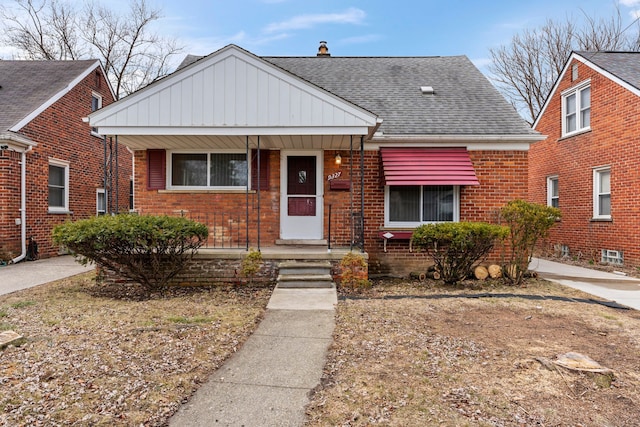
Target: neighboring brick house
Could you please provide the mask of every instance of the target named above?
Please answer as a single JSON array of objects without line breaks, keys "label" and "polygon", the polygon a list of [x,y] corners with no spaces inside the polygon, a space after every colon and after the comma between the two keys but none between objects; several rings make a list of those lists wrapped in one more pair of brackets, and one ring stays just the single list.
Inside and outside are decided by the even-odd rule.
[{"label": "neighboring brick house", "polygon": [[[113,138],[105,140],[90,127],[85,118],[93,111],[114,101],[114,95],[98,60],[66,61],[26,61],[0,60],[0,258],[18,261],[25,258],[29,237],[38,244],[40,257],[54,256],[61,250],[51,242],[51,231],[54,226],[67,220],[84,218],[104,212],[129,209],[130,182],[132,177],[132,155],[124,146],[118,147]],[[115,152],[118,152],[118,174],[115,168]],[[105,169],[105,144],[108,161]]]},{"label": "neighboring brick house", "polygon": [[559,207],[562,212],[562,219],[552,230],[547,250],[552,250],[558,255],[596,262],[640,266],[640,119],[640,52],[573,52],[569,58],[534,124],[535,129],[546,136],[546,140],[533,144],[530,153],[529,192],[531,201]]},{"label": "neighboring brick house", "polygon": [[90,121],[102,134],[113,135],[134,151],[136,209],[142,213],[186,215],[210,225],[209,248],[273,247],[277,245],[315,243],[331,249],[361,247],[368,253],[371,273],[404,274],[425,261],[424,255],[410,251],[409,238],[417,224],[436,221],[496,221],[499,209],[512,199],[527,197],[527,157],[530,143],[542,138],[533,131],[466,57],[330,57],[323,43],[317,57],[258,57],[232,44],[203,58],[189,56],[175,73],[91,115]]}]

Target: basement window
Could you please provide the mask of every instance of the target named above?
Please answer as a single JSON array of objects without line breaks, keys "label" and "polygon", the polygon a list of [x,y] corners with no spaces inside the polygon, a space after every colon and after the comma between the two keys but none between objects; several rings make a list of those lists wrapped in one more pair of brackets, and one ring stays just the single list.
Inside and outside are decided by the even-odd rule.
[{"label": "basement window", "polygon": [[623,255],[623,251],[605,249],[601,249],[601,262],[604,263],[614,264],[619,265],[623,265],[624,261]]}]

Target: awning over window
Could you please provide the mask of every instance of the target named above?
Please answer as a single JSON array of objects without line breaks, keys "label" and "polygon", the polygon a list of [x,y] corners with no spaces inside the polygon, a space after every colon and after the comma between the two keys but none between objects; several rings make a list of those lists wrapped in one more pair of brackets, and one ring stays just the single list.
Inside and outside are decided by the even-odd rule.
[{"label": "awning over window", "polygon": [[426,148],[416,147],[394,148],[382,147],[380,149],[386,185],[479,185],[468,151],[464,147],[444,148]]}]

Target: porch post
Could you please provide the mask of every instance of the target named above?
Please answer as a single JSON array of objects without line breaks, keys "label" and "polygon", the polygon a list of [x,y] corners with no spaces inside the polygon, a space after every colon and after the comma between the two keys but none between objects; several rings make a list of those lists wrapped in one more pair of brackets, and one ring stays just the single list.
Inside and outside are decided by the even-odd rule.
[{"label": "porch post", "polygon": [[361,203],[362,237],[362,248],[361,250],[363,254],[365,251],[365,219],[364,210],[365,206],[364,199],[365,195],[364,184],[365,180],[364,179],[364,136],[361,136],[361,150],[360,148],[361,154]]},{"label": "porch post", "polygon": [[257,231],[258,235],[257,236],[257,248],[259,252],[261,247],[260,243],[261,231],[260,208],[260,194],[261,190],[260,185],[260,143],[260,135],[258,135],[257,140],[257,178],[258,182],[257,189],[257,214],[258,218]]},{"label": "porch post", "polygon": [[247,134],[246,139],[246,147],[247,169],[247,175],[248,181],[247,183],[245,196],[246,196],[245,210],[246,218],[245,216],[246,239],[246,250],[249,251],[249,190],[250,172],[251,160],[249,146],[249,137]]}]

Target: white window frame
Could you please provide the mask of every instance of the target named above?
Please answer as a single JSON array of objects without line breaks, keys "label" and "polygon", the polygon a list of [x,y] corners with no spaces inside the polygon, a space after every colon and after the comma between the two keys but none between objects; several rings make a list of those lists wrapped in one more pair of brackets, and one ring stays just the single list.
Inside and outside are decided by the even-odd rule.
[{"label": "white window frame", "polygon": [[[55,159],[50,159],[49,158],[47,172],[50,166],[58,167],[64,169],[64,195],[63,197],[64,201],[62,207],[55,206],[51,206],[48,200],[48,212],[53,213],[69,213],[69,162],[61,160]],[[47,198],[48,196],[49,183],[47,189]],[[47,184],[49,179],[49,175],[47,175]]]},{"label": "white window frame", "polygon": [[[246,150],[168,150],[166,158],[166,184],[166,188],[172,190],[241,190],[246,191],[247,188],[251,188],[251,169],[250,155],[247,159],[248,168],[247,173],[247,185],[237,186],[213,186],[209,185],[210,181],[210,154],[242,154],[246,156],[247,154]],[[207,154],[207,186],[181,186],[172,184],[172,163],[174,154]]]},{"label": "white window frame", "polygon": [[[91,100],[91,108],[92,112],[96,111],[102,108],[102,104],[103,96],[98,93],[94,91],[92,91]],[[97,128],[92,127],[91,130],[91,134],[94,136],[101,137],[101,135],[97,132]],[[93,98],[96,98],[98,101],[98,107],[95,111],[93,108]]]},{"label": "white window frame", "polygon": [[[107,196],[106,192],[104,188],[100,188],[96,190],[96,215],[105,215],[107,210]],[[100,195],[103,195],[104,203],[104,209],[100,211]]]},{"label": "white window frame", "polygon": [[[559,209],[559,179],[558,175],[555,175],[547,177],[547,206],[553,207],[553,201],[555,198]],[[553,196],[553,184],[554,180],[556,184],[557,195]]]},{"label": "white window frame", "polygon": [[[390,186],[385,186],[384,203],[384,223],[385,227],[394,228],[414,228],[422,224],[437,223],[437,221],[426,221],[408,222],[390,221],[389,219],[390,205],[389,207],[390,199],[389,201],[390,193]],[[460,222],[460,186],[456,185],[453,185],[453,221],[450,222]],[[422,199],[420,205],[421,209],[420,218],[422,218]],[[420,187],[421,189],[426,186],[417,185],[416,187]],[[421,199],[424,191],[420,191]]]},{"label": "white window frame", "polygon": [[[565,137],[585,132],[590,130],[591,118],[589,121],[589,125],[585,126],[582,122],[582,112],[586,110],[581,104],[581,94],[583,90],[591,88],[589,79],[572,88],[563,91],[561,95],[562,111],[562,136]],[[575,105],[576,125],[576,129],[571,131],[567,131],[567,98],[575,94]],[[591,108],[591,96],[590,94],[589,105],[589,111]]]},{"label": "white window frame", "polygon": [[[611,219],[612,200],[611,199],[611,166],[604,166],[602,167],[598,167],[593,169],[593,219]],[[599,214],[600,208],[600,196],[609,194],[610,206],[610,213],[606,215]],[[601,178],[604,173],[609,173],[609,192],[607,193],[601,191]]]}]

